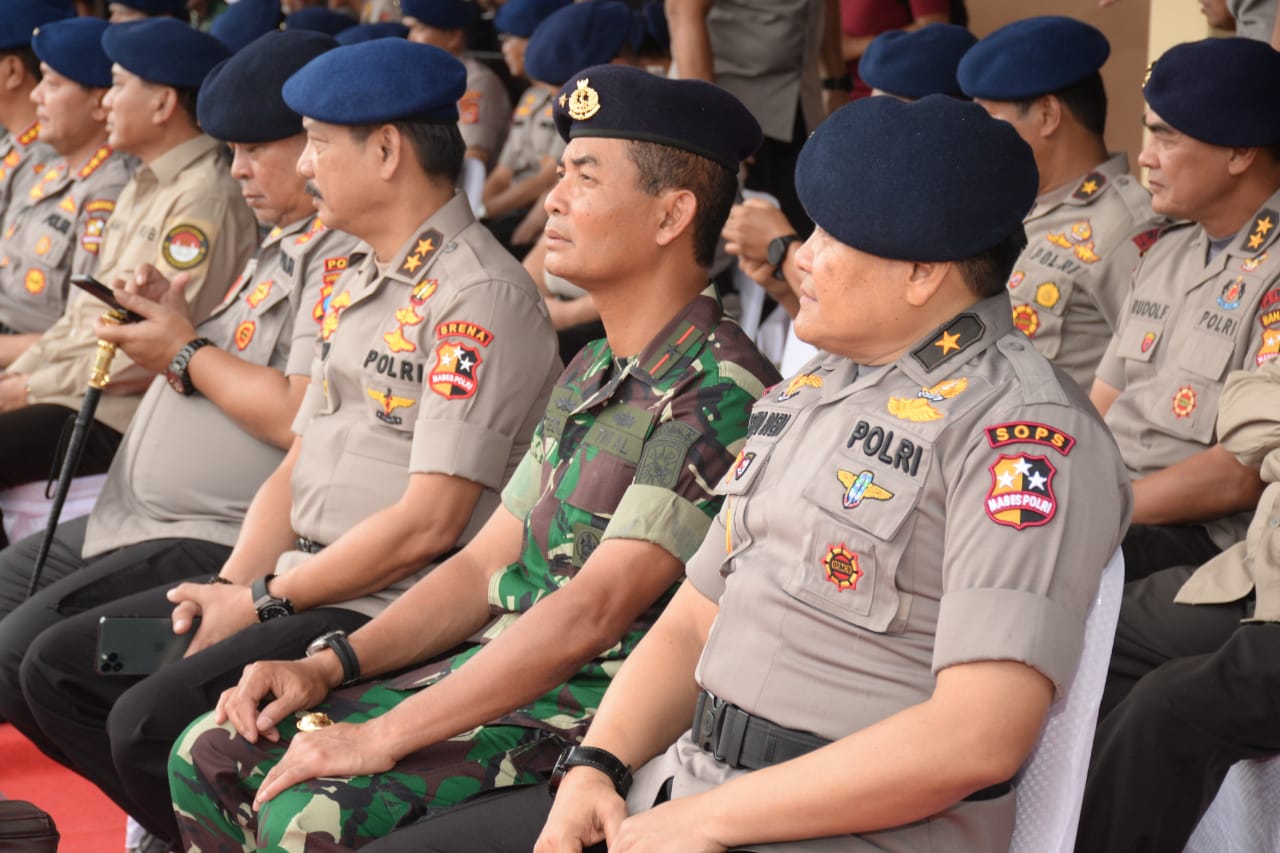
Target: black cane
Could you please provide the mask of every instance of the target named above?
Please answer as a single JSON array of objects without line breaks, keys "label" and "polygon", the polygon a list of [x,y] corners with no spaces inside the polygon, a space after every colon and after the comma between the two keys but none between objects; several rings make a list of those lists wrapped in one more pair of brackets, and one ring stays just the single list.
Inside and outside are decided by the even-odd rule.
[{"label": "black cane", "polygon": [[[28,599],[37,591],[41,574],[48,557],[61,513],[73,478],[80,464],[102,390],[110,379],[109,370],[116,351],[116,344],[98,340],[95,361],[84,399],[74,422],[73,428],[63,457],[47,523],[34,564],[27,592]],[[102,316],[105,322],[118,323],[124,320],[124,313],[112,310]]]}]

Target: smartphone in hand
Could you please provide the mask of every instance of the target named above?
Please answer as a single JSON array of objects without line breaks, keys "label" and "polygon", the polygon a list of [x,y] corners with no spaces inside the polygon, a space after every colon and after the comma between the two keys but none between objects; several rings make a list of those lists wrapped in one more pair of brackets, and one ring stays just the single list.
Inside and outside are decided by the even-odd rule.
[{"label": "smartphone in hand", "polygon": [[139,322],[145,319],[143,316],[122,307],[117,300],[113,290],[109,287],[90,276],[84,275],[74,275],[70,280],[72,284],[87,292],[117,311],[121,312],[125,317],[124,322],[129,323]]},{"label": "smartphone in hand", "polygon": [[193,639],[198,621],[185,634],[174,634],[171,617],[104,617],[99,620],[98,640],[94,668],[102,675],[136,676],[152,674],[165,665],[181,659]]}]

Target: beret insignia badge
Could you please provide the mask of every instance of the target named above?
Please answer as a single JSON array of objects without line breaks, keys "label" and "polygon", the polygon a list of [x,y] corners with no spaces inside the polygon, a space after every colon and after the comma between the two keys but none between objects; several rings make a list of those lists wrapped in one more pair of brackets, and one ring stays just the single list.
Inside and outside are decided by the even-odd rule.
[{"label": "beret insignia badge", "polygon": [[576,82],[576,88],[569,99],[567,110],[571,118],[575,120],[586,120],[595,115],[600,110],[600,102],[598,92],[590,87],[588,78],[584,78]]}]

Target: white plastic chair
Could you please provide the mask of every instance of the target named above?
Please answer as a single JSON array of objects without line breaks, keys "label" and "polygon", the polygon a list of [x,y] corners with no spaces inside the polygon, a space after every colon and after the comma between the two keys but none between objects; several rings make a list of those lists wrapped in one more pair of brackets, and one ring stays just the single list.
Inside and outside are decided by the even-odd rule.
[{"label": "white plastic chair", "polygon": [[[47,523],[51,501],[45,498],[45,483],[41,481],[14,487],[0,492],[0,512],[3,516],[4,531],[10,542],[16,542],[32,534],[44,530]],[[101,474],[73,478],[59,520],[66,521],[86,515],[91,511],[107,475]]]},{"label": "white plastic chair", "polygon": [[1280,757],[1237,762],[1229,771],[1215,799],[1201,820],[1185,848],[1186,853],[1280,853],[1280,821],[1276,816],[1276,807],[1280,802]]},{"label": "white plastic chair", "polygon": [[1071,853],[1074,847],[1089,760],[1118,618],[1124,581],[1124,560],[1118,548],[1102,572],[1098,593],[1087,614],[1083,647],[1079,666],[1064,696],[1053,704],[1040,739],[1017,778],[1016,820],[1009,853]]}]

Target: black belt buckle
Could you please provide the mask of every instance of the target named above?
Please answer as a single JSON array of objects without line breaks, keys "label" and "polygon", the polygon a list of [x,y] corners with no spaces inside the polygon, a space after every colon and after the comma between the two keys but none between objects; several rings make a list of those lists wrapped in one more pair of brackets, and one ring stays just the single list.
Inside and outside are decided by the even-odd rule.
[{"label": "black belt buckle", "polygon": [[695,711],[693,729],[697,746],[732,767],[739,767],[742,750],[748,719],[748,715],[740,709],[704,690],[699,696]]},{"label": "black belt buckle", "polygon": [[296,544],[297,550],[311,554],[316,554],[323,550],[325,546],[308,538],[300,536],[296,538]]}]

